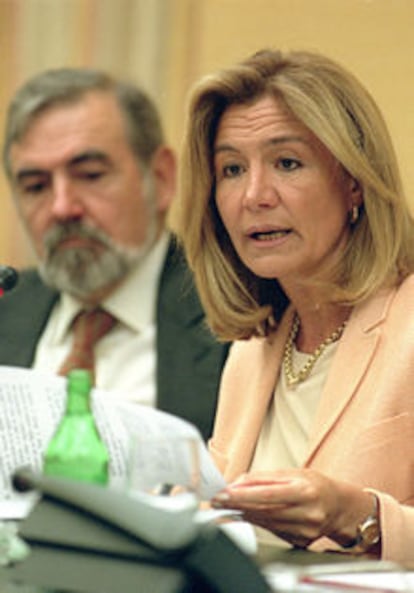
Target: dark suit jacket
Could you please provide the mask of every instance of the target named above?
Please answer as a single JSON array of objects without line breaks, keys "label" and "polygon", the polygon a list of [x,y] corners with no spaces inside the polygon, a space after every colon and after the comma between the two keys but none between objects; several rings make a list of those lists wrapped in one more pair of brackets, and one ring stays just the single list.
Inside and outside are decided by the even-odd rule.
[{"label": "dark suit jacket", "polygon": [[[197,426],[205,439],[211,434],[221,371],[229,346],[217,343],[205,326],[203,311],[194,287],[190,272],[180,251],[171,242],[161,276],[157,307],[157,407],[186,419]],[[59,297],[58,293],[44,285],[36,271],[32,269],[21,272],[17,287],[0,299],[0,364],[24,367],[32,366],[38,340],[44,329],[53,306]],[[137,294],[137,308],[140,299]]]}]

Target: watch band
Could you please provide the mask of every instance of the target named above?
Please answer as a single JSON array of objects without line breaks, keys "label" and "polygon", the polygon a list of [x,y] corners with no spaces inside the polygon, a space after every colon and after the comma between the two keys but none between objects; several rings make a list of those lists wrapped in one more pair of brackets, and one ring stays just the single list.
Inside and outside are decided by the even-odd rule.
[{"label": "watch band", "polygon": [[369,516],[364,519],[357,527],[357,533],[356,538],[349,543],[342,546],[344,549],[353,554],[366,553],[374,546],[380,542],[381,536],[379,518],[379,506],[377,496],[371,492],[374,506],[372,511]]}]

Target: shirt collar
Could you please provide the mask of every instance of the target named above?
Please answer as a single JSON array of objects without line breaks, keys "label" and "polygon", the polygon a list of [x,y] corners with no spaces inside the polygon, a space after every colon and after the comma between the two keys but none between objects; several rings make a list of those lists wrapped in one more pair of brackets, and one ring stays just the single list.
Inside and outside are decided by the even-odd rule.
[{"label": "shirt collar", "polygon": [[168,233],[164,233],[146,256],[130,273],[125,280],[101,305],[126,325],[137,331],[141,331],[149,325],[155,323],[159,281],[168,247],[169,239]]}]

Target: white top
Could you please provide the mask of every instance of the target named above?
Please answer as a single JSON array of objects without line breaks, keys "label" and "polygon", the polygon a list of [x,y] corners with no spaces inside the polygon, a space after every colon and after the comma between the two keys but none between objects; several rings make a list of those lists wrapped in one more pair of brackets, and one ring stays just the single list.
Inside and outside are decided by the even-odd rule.
[{"label": "white top", "polygon": [[[323,353],[316,363],[307,379],[292,387],[288,387],[286,380],[284,366],[282,365],[280,374],[270,406],[264,421],[250,469],[250,471],[274,471],[279,469],[300,467],[305,460],[309,440],[310,432],[325,382],[328,375],[329,368],[337,348],[338,341],[326,347]],[[255,527],[256,537],[261,544],[281,546],[286,547],[287,543],[262,528]],[[304,366],[310,355],[298,351],[294,346],[293,351],[293,367],[295,373]]]},{"label": "white top", "polygon": [[[128,276],[124,282],[102,303],[102,307],[114,315],[119,321],[112,330],[99,341],[95,348],[95,364],[96,386],[101,389],[117,391],[122,399],[148,405],[155,406],[156,398],[156,309],[158,285],[168,246],[169,235],[165,233],[148,254]],[[56,373],[70,351],[73,339],[70,329],[73,319],[82,308],[82,304],[68,293],[62,293],[61,297],[53,309],[37,347],[33,368]]]}]

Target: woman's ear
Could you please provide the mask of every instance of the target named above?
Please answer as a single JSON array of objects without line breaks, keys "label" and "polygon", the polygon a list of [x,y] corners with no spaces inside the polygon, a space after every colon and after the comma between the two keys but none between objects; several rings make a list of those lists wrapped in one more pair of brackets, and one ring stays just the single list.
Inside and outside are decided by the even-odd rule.
[{"label": "woman's ear", "polygon": [[355,178],[349,177],[349,181],[350,185],[349,190],[349,203],[348,205],[349,221],[352,227],[356,223],[360,215],[360,208],[363,202],[363,195],[361,186],[359,182]]},{"label": "woman's ear", "polygon": [[359,207],[363,204],[363,193],[362,188],[358,180],[352,177],[349,178],[350,186],[350,207],[356,206]]}]

